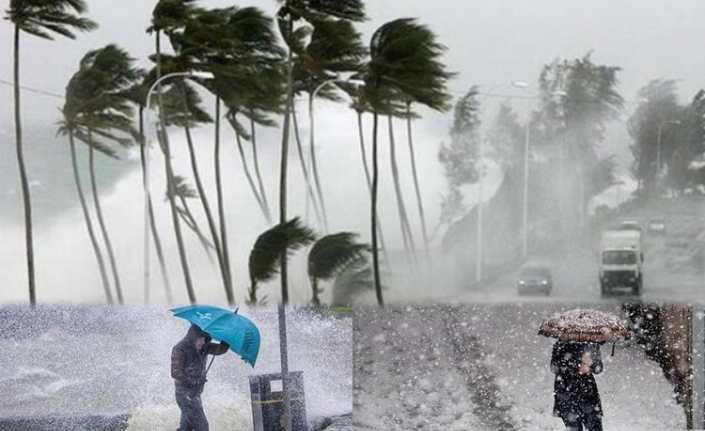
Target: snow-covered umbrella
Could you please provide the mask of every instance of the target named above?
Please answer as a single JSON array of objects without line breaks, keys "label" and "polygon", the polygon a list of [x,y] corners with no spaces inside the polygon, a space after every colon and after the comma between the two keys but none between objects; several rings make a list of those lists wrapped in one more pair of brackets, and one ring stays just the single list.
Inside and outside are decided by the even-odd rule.
[{"label": "snow-covered umbrella", "polygon": [[631,331],[627,321],[613,314],[598,310],[590,309],[574,309],[557,313],[543,320],[540,326],[538,334],[559,339],[565,341],[603,343],[629,339]]}]

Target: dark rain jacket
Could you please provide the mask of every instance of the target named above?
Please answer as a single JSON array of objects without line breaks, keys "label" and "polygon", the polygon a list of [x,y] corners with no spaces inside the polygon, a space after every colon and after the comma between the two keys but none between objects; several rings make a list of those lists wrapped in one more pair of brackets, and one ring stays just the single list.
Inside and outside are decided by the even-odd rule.
[{"label": "dark rain jacket", "polygon": [[[566,342],[558,340],[554,345],[551,362],[551,371],[556,374],[554,386],[554,415],[563,418],[587,417],[596,414],[602,417],[602,407],[596,382],[593,374],[599,374],[603,368],[603,364],[600,353],[599,345],[594,343]],[[581,375],[578,370],[582,361],[582,357],[585,352],[590,352],[593,360],[589,373]]]},{"label": "dark rain jacket", "polygon": [[[173,347],[171,358],[171,375],[174,380],[177,387],[186,388],[202,393],[206,375],[207,355],[221,355],[227,352],[229,345],[225,342],[221,341],[219,344],[211,343],[212,337],[195,325],[192,325],[183,339]],[[206,337],[206,341],[204,345],[200,350],[196,350],[195,344],[196,338]]]}]

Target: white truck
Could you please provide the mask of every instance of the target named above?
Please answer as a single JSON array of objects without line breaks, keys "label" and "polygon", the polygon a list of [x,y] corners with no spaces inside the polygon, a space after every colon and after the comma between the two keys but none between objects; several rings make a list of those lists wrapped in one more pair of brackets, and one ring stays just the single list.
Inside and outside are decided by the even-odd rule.
[{"label": "white truck", "polygon": [[615,288],[631,288],[633,295],[641,295],[643,283],[643,253],[641,232],[634,230],[612,230],[602,232],[600,244],[599,265],[599,278],[602,296],[607,295]]}]

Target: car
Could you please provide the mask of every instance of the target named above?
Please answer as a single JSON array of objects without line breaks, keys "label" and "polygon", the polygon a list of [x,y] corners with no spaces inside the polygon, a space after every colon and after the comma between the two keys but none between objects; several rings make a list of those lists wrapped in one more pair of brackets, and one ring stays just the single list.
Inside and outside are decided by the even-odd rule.
[{"label": "car", "polygon": [[529,264],[521,268],[517,287],[519,295],[520,294],[542,293],[547,296],[551,293],[553,286],[552,274],[550,268],[544,265],[534,264]]},{"label": "car", "polygon": [[666,234],[666,224],[664,218],[655,218],[648,221],[648,232],[654,234]]}]

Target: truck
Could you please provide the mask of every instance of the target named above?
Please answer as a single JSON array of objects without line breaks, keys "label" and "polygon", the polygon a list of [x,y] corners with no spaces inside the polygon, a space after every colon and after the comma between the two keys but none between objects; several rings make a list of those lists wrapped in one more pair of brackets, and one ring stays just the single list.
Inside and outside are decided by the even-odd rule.
[{"label": "truck", "polygon": [[600,241],[599,262],[599,279],[602,296],[609,295],[614,288],[631,288],[633,295],[641,295],[643,284],[643,262],[642,233],[635,230],[612,230],[602,232]]}]

